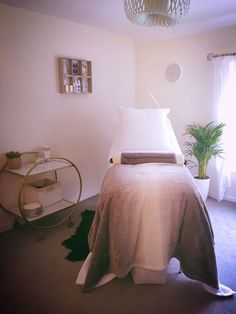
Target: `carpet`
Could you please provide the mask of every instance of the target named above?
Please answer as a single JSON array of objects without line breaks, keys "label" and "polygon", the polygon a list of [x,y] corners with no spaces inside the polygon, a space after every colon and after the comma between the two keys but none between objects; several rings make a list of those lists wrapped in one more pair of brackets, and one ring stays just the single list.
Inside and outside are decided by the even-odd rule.
[{"label": "carpet", "polygon": [[88,235],[91,226],[95,213],[95,211],[86,209],[81,213],[82,219],[82,220],[76,230],[75,234],[70,237],[62,242],[62,245],[72,251],[64,258],[72,262],[79,261],[86,259],[87,255],[89,254]]}]

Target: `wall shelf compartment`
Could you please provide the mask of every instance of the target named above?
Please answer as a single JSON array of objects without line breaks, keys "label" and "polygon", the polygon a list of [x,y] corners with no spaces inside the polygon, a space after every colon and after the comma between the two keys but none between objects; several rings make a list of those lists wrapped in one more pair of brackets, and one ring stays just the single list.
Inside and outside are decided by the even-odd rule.
[{"label": "wall shelf compartment", "polygon": [[60,86],[59,87],[60,93],[69,94],[92,93],[92,66],[91,61],[76,59],[72,58],[58,57],[59,75],[59,82]]}]

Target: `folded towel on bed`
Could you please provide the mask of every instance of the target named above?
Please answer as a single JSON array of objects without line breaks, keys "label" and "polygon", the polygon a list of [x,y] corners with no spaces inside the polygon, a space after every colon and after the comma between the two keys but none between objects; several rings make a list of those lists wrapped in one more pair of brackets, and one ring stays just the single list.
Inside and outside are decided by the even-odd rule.
[{"label": "folded towel on bed", "polygon": [[119,155],[113,157],[110,161],[111,163],[116,164],[131,164],[133,165],[145,163],[171,163],[184,165],[184,156],[179,154],[172,153],[166,152],[124,152]]},{"label": "folded towel on bed", "polygon": [[150,163],[176,163],[176,155],[173,153],[122,153],[121,156],[121,164],[131,164]]}]

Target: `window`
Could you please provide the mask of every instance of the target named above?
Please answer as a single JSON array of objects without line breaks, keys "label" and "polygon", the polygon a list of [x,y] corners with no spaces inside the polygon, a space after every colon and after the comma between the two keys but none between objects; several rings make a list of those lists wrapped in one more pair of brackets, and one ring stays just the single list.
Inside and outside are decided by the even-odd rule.
[{"label": "window", "polygon": [[230,173],[236,172],[236,147],[235,143],[236,125],[236,57],[225,57],[216,61],[218,69],[216,73],[216,80],[219,80],[218,88],[220,88],[219,92],[218,105],[218,120],[224,122],[226,125],[224,129],[223,138],[223,142],[225,153],[224,155],[225,159],[225,170]]}]

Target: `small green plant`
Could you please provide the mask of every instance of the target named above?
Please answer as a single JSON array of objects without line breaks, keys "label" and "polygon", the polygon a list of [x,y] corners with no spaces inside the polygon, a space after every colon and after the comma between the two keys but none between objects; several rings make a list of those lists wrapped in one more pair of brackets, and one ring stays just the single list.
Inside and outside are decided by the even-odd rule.
[{"label": "small green plant", "polygon": [[[204,179],[208,178],[206,173],[209,160],[213,157],[219,156],[220,158],[223,151],[221,147],[221,138],[223,133],[223,129],[225,125],[224,123],[215,124],[213,121],[202,127],[200,124],[193,124],[187,125],[185,135],[189,135],[190,137],[189,141],[185,142],[186,150],[186,155],[195,157],[198,163],[198,179]],[[188,163],[193,163],[196,165],[192,160]]]},{"label": "small green plant", "polygon": [[5,155],[8,159],[19,158],[20,158],[22,154],[18,151],[9,151],[5,153]]}]

